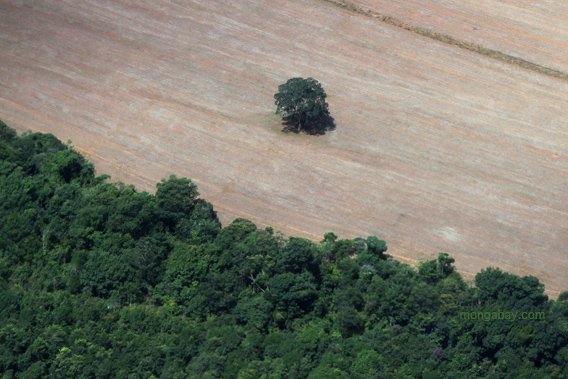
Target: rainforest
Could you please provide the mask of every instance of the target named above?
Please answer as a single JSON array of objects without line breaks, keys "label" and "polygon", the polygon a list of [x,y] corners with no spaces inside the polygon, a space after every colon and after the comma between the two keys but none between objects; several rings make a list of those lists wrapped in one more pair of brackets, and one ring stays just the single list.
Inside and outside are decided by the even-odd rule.
[{"label": "rainforest", "polygon": [[[134,186],[111,181],[108,175],[95,175],[95,167],[71,146],[50,134],[26,133],[18,136],[12,128],[0,122],[0,374],[2,379],[13,378],[258,378],[566,378],[568,374],[568,291],[552,301],[544,292],[544,286],[535,276],[522,277],[489,267],[480,271],[472,282],[466,282],[454,266],[454,258],[442,251],[436,259],[422,261],[415,267],[393,260],[379,235],[343,240],[330,231],[318,241],[286,236],[270,227],[262,229],[242,217],[223,227],[212,204],[200,198],[197,186],[190,179],[171,176],[157,183],[155,194],[137,191]],[[465,313],[483,315],[501,312],[542,314],[539,318],[462,317]]]}]

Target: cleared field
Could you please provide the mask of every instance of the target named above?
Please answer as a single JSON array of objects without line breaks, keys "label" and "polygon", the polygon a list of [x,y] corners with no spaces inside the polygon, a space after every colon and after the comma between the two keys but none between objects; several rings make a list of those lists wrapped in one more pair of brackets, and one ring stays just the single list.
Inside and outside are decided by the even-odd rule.
[{"label": "cleared field", "polygon": [[[296,235],[320,240],[325,231],[333,231],[342,238],[373,235],[388,241],[390,254],[409,260],[434,257],[441,250],[455,257],[458,269],[467,276],[491,265],[519,274],[539,276],[552,296],[568,288],[568,129],[568,83],[431,40],[317,0],[293,1],[85,1],[0,1],[0,6],[0,118],[21,132],[29,129],[53,133],[63,140],[69,139],[105,174],[152,192],[156,182],[172,173],[195,179],[204,198],[214,203],[224,224],[239,216]],[[322,137],[283,135],[274,112],[273,95],[278,85],[295,76],[313,76],[323,84],[338,129]],[[534,62],[552,66],[552,61]]]},{"label": "cleared field", "polygon": [[470,41],[498,51],[564,72],[568,72],[568,2],[552,0],[480,0],[476,1],[462,0],[349,0],[354,4],[383,13],[434,31]]}]

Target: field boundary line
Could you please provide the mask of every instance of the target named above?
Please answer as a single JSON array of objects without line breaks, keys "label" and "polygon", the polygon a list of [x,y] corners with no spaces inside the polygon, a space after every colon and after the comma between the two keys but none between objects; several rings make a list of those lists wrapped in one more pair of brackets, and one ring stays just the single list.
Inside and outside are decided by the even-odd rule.
[{"label": "field boundary line", "polygon": [[535,72],[560,79],[568,82],[568,74],[560,71],[536,64],[523,59],[506,54],[496,50],[490,49],[478,44],[455,38],[451,36],[426,29],[404,21],[352,3],[344,0],[323,0],[323,1],[353,12],[359,14],[378,20],[390,25],[398,27],[435,40],[467,50],[529,70]]}]

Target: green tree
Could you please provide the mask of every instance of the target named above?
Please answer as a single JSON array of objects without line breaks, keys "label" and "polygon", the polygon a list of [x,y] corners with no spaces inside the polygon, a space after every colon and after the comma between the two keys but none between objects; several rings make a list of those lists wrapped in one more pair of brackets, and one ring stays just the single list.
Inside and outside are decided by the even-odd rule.
[{"label": "green tree", "polygon": [[306,79],[298,77],[289,79],[286,83],[279,86],[278,91],[275,95],[276,114],[280,114],[289,118],[298,131],[302,130],[305,126],[325,116],[329,115],[328,105],[325,100],[327,96],[320,83],[311,77]]},{"label": "green tree", "polygon": [[280,252],[276,260],[276,271],[283,273],[286,272],[290,272],[298,274],[304,271],[309,271],[317,277],[319,276],[319,260],[317,248],[315,244],[308,240],[300,238],[291,237],[288,243]]},{"label": "green tree", "polygon": [[199,193],[195,184],[189,178],[178,178],[172,174],[167,180],[163,179],[157,186],[156,196],[157,200],[157,204],[160,210],[164,222],[173,228],[181,218],[189,216],[193,210]]},{"label": "green tree", "polygon": [[4,122],[0,120],[0,140],[3,141],[9,141],[13,139],[16,135],[16,132],[12,129],[7,126]]},{"label": "green tree", "polygon": [[455,261],[455,259],[451,257],[446,253],[439,253],[437,261],[438,261],[438,268],[444,275],[448,275],[452,273],[454,271],[454,267],[452,265]]}]

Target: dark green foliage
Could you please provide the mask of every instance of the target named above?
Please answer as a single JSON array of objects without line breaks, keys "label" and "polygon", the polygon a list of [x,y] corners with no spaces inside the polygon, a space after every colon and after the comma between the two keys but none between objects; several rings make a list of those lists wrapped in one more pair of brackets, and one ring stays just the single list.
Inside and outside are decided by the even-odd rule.
[{"label": "dark green foliage", "polygon": [[334,242],[339,238],[332,232],[326,232],[324,235],[324,239],[319,243],[330,242]]},{"label": "dark green foliage", "polygon": [[290,78],[285,84],[279,85],[278,92],[274,95],[276,108],[276,114],[280,114],[291,117],[292,121],[299,131],[307,125],[323,117],[329,115],[328,105],[325,100],[327,96],[320,83],[316,80],[312,78],[298,78]]},{"label": "dark green foliage", "polygon": [[157,186],[156,197],[158,209],[158,213],[166,224],[172,228],[183,218],[190,215],[196,203],[198,195],[197,187],[190,179],[184,178],[178,178],[172,174],[167,180],[163,179]]},{"label": "dark green foliage", "polygon": [[560,301],[564,301],[568,300],[568,291],[563,291],[565,292],[560,293],[557,300]]},{"label": "dark green foliage", "polygon": [[538,306],[546,303],[548,299],[548,295],[544,295],[544,285],[540,283],[538,279],[531,276],[521,277],[511,274],[503,272],[499,269],[488,268],[477,274],[475,278],[475,285],[479,288],[478,299],[483,302],[488,302],[492,300],[498,300],[506,305],[516,305],[520,303],[530,306]]},{"label": "dark green foliage", "polygon": [[177,223],[174,233],[181,240],[190,243],[197,243],[211,241],[216,237],[221,228],[221,224],[211,204],[201,199],[196,199],[193,210],[189,216],[183,217]]},{"label": "dark green foliage", "polygon": [[330,263],[335,263],[342,260],[347,257],[354,257],[356,253],[356,242],[349,240],[344,240],[336,241],[337,239],[334,234],[331,238],[327,232],[326,237],[321,243],[324,252],[322,258]]},{"label": "dark green foliage", "polygon": [[282,318],[282,321],[289,321],[302,316],[308,313],[313,309],[313,305],[318,296],[315,281],[313,277],[310,273],[306,272],[298,275],[291,273],[278,274],[271,278],[268,283],[269,288],[266,295],[278,312],[278,316]]},{"label": "dark green foliage", "polygon": [[6,142],[10,142],[12,138],[16,136],[16,132],[12,129],[7,126],[1,119],[0,121],[0,140]]},{"label": "dark green foliage", "polygon": [[[453,267],[454,259],[441,252],[437,259],[421,262],[415,270],[388,257],[386,242],[374,237],[341,240],[329,231],[319,244],[300,238],[286,238],[269,228],[259,230],[253,222],[239,218],[223,229],[211,204],[198,198],[197,188],[190,180],[173,176],[157,185],[156,195],[138,192],[133,186],[105,182],[108,176],[94,177],[94,168],[77,153],[51,135],[33,134],[18,136],[0,122],[0,375],[4,378],[367,378],[562,378],[568,377],[568,291],[561,294],[557,301],[549,301],[538,278],[520,277],[490,267],[476,275],[474,288],[467,285]],[[478,312],[487,316],[501,312],[542,312],[544,319],[464,319],[461,312]]]},{"label": "dark green foliage", "polygon": [[445,253],[439,253],[437,261],[438,264],[438,268],[443,275],[446,276],[450,274],[455,270],[452,266],[452,265],[455,261],[453,258],[449,257],[449,255]]},{"label": "dark green foliage", "polygon": [[424,278],[428,284],[436,284],[442,279],[453,273],[454,269],[452,265],[455,261],[455,260],[445,253],[439,253],[437,260],[431,260],[422,262],[418,265],[418,269],[420,276]]},{"label": "dark green foliage", "polygon": [[298,274],[304,272],[309,272],[317,276],[319,275],[319,266],[318,251],[316,245],[310,241],[298,238],[290,238],[289,242],[286,245],[280,252],[276,260],[275,271],[280,273],[289,272]]},{"label": "dark green foliage", "polygon": [[355,254],[357,258],[358,263],[362,266],[367,266],[376,267],[379,262],[385,260],[389,258],[389,256],[385,254],[388,248],[386,243],[384,240],[380,240],[374,236],[370,236],[365,240],[359,238],[354,240],[355,248]]},{"label": "dark green foliage", "polygon": [[344,338],[350,337],[354,334],[361,334],[364,330],[364,324],[363,320],[357,311],[352,307],[347,306],[343,306],[339,308],[336,318],[339,330]]}]

